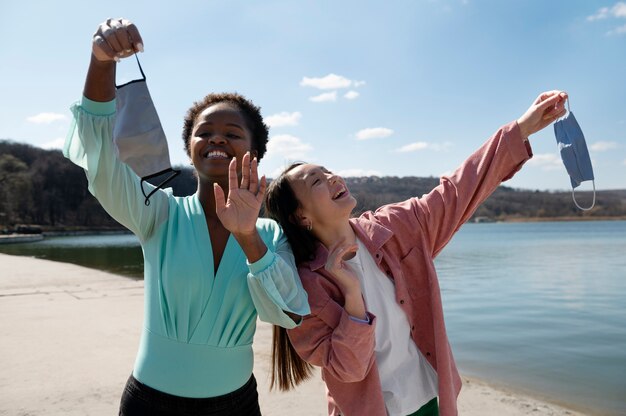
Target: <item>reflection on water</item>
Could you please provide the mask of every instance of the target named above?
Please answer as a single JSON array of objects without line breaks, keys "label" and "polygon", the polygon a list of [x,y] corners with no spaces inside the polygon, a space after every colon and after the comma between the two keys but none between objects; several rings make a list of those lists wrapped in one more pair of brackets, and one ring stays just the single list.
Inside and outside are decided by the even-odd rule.
[{"label": "reflection on water", "polygon": [[143,260],[142,251],[138,240],[133,234],[115,234],[113,235],[47,237],[43,240],[35,243],[5,244],[0,246],[0,253],[28,256],[62,262],[66,262],[119,274],[130,277],[143,278]]},{"label": "reflection on water", "polygon": [[436,261],[443,293],[447,325],[451,342],[462,371],[559,398],[565,402],[606,409],[609,414],[626,414],[626,269],[626,221],[614,222],[583,222],[465,225]]}]

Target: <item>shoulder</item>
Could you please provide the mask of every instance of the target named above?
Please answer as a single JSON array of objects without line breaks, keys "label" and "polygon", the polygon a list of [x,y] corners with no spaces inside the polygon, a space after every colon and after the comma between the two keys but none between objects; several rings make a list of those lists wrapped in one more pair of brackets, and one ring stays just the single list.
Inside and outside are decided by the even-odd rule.
[{"label": "shoulder", "polygon": [[417,197],[413,197],[406,200],[381,206],[375,211],[369,211],[364,213],[359,217],[353,220],[361,226],[367,227],[368,224],[378,224],[390,229],[401,228],[406,226],[408,222],[414,222],[417,218],[422,205],[421,200]]}]

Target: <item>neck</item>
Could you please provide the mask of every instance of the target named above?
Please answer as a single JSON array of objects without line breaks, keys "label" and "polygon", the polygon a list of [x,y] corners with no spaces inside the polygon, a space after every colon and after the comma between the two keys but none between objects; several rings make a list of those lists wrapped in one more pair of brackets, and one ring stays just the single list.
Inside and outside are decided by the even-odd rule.
[{"label": "neck", "polygon": [[221,178],[207,179],[200,179],[199,177],[197,191],[198,198],[204,210],[205,216],[208,220],[215,220],[217,219],[214,189],[213,188],[213,183],[218,183],[224,191],[225,196],[227,197],[229,189],[228,185],[228,181]]},{"label": "neck", "polygon": [[344,221],[340,224],[325,225],[316,230],[314,225],[313,231],[315,235],[322,243],[327,248],[331,247],[338,242],[343,241],[348,244],[352,244],[356,243],[356,235],[349,222],[350,221]]}]

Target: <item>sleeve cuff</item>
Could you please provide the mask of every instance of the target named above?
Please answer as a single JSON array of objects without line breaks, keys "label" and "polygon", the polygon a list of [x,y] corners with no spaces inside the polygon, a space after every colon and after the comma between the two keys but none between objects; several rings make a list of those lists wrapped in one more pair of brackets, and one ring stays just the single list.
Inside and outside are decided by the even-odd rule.
[{"label": "sleeve cuff", "polygon": [[247,262],[248,267],[251,274],[256,275],[268,268],[272,263],[274,261],[275,255],[272,251],[268,249],[265,254],[260,259],[253,263]]},{"label": "sleeve cuff", "polygon": [[106,102],[99,102],[91,100],[83,96],[80,105],[86,112],[94,115],[105,116],[111,115],[115,113],[116,109],[116,99]]},{"label": "sleeve cuff", "polygon": [[505,126],[505,133],[512,135],[507,138],[507,145],[513,160],[520,162],[524,161],[532,157],[532,149],[529,142],[528,137],[522,137],[520,128],[516,120]]},{"label": "sleeve cuff", "polygon": [[371,324],[370,314],[368,313],[366,313],[366,319],[362,319],[354,317],[350,315],[349,316],[350,319],[356,322],[366,324]]}]

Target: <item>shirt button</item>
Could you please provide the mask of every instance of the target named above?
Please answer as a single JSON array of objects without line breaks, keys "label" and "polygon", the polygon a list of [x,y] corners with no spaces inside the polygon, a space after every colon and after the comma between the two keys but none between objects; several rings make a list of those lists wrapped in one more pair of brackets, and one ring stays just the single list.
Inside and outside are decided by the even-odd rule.
[{"label": "shirt button", "polygon": [[404,300],[400,300],[400,304],[404,304]]},{"label": "shirt button", "polygon": [[412,332],[414,330],[415,328],[415,327],[413,324],[411,327]]},{"label": "shirt button", "polygon": [[425,354],[429,357],[432,355],[430,354],[432,353],[428,352]]}]

